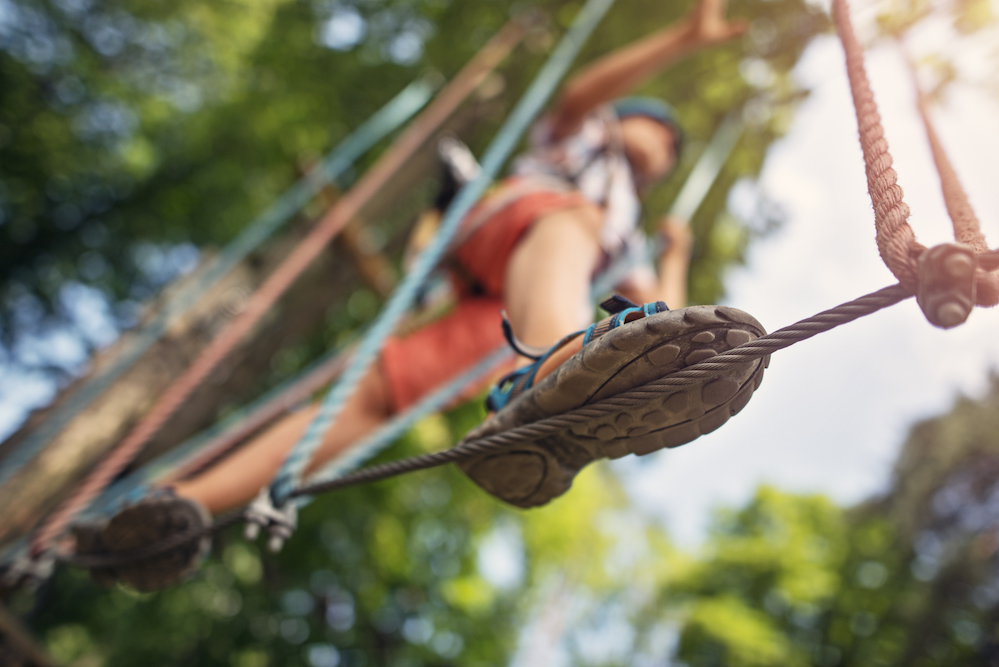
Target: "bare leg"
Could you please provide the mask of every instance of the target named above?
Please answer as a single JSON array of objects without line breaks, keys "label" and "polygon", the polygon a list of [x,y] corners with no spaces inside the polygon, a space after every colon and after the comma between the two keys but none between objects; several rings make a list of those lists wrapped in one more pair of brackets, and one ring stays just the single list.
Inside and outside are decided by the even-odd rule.
[{"label": "bare leg", "polygon": [[[601,256],[598,238],[603,213],[594,206],[583,206],[554,213],[539,220],[513,252],[506,275],[505,298],[508,311],[517,336],[530,345],[550,346],[566,335],[590,324],[592,311],[589,301],[589,283]],[[215,514],[249,502],[271,479],[291,448],[298,440],[316,414],[317,406],[313,405],[286,417],[263,432],[231,456],[198,476],[175,485],[177,494],[198,501]],[[313,459],[308,471],[315,470],[372,431],[387,419],[390,413],[387,384],[378,366],[371,370],[348,402]],[[544,365],[538,375],[540,379],[581,348],[581,339],[569,344]]]},{"label": "bare leg", "polygon": [[[563,337],[588,325],[593,320],[589,292],[592,275],[601,258],[599,235],[603,214],[596,206],[582,206],[557,212],[540,219],[517,246],[510,260],[506,275],[504,296],[509,317],[516,336],[528,345],[546,347],[554,344]],[[580,349],[583,341],[580,337],[557,352],[539,370],[538,379],[543,377]]]},{"label": "bare leg", "polygon": [[[245,504],[270,482],[291,448],[299,439],[318,411],[318,405],[312,404],[306,408],[290,414],[267,429],[226,459],[196,477],[176,484],[175,489],[179,495],[198,501],[214,514]],[[311,472],[317,469],[384,422],[390,414],[387,384],[378,364],[372,367],[344,407],[333,428],[329,429],[307,470]]]}]

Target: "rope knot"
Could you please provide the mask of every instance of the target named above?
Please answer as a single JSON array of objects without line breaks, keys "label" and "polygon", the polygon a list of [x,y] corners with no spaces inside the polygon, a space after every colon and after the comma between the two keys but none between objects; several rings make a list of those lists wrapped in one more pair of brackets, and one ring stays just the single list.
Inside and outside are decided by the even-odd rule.
[{"label": "rope knot", "polygon": [[921,254],[918,261],[919,275],[917,302],[931,324],[945,329],[955,327],[965,322],[976,304],[976,274],[978,270],[978,257],[972,249],[963,245],[948,243],[929,248]]}]

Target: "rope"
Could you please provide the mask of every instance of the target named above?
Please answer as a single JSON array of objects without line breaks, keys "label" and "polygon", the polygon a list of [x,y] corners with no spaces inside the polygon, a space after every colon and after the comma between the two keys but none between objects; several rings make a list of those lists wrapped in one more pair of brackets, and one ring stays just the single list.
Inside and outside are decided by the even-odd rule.
[{"label": "rope", "polygon": [[166,389],[154,407],[85,480],[73,495],[42,524],[32,542],[32,553],[37,554],[47,550],[72,521],[124,468],[192,393],[255,326],[336,235],[397,173],[424,144],[428,136],[447,120],[458,106],[505,57],[526,29],[519,19],[507,24],[458,74],[454,79],[403,133],[396,142],[320,220],[249,299],[243,311],[232,320],[201,353],[191,366]]},{"label": "rope", "polygon": [[[577,424],[628,408],[669,391],[688,386],[716,376],[717,372],[732,366],[762,359],[775,352],[898,303],[912,296],[903,286],[894,285],[840,305],[761,337],[669,375],[618,395],[571,411],[476,440],[465,440],[448,450],[369,467],[339,478],[311,482],[292,491],[288,498],[306,498],[330,491],[382,480],[417,471],[465,461],[485,455],[500,453],[526,440],[536,439],[561,432]],[[61,562],[84,568],[115,567],[154,557],[179,546],[222,530],[240,521],[243,512],[237,510],[222,516],[211,525],[191,532],[181,533],[141,549],[128,552],[89,555],[57,554]]]},{"label": "rope", "polygon": [[[452,402],[456,397],[486,377],[511,356],[510,348],[505,344],[482,359],[474,366],[422,400],[408,410],[389,421],[370,436],[354,446],[346,453],[310,477],[309,484],[315,484],[332,480],[341,477],[345,471],[355,468],[394,442],[418,422],[428,415],[439,412]],[[307,496],[296,494],[300,505],[305,504],[311,499]]]},{"label": "rope", "polygon": [[273,234],[324,187],[346,172],[355,161],[424,106],[434,89],[427,81],[417,81],[403,90],[328,154],[313,173],[297,182],[256,218],[207,265],[201,274],[181,289],[160,311],[153,321],[135,333],[127,347],[107,369],[86,380],[31,433],[5,458],[0,468],[0,486],[48,445],[67,425],[141,358],[163,335],[177,319],[181,317],[198,301],[200,297]]},{"label": "rope", "polygon": [[[292,378],[273,389],[260,398],[226,416],[220,423],[215,424],[110,486],[96,499],[82,516],[98,516],[113,510],[123,498],[125,502],[138,502],[148,491],[147,483],[155,478],[157,486],[167,486],[174,482],[195,476],[216,463],[233,449],[243,444],[246,440],[307,400],[316,392],[328,386],[342,372],[355,345],[353,341],[328,353]],[[400,332],[405,332],[419,327],[429,317],[436,316],[432,308],[401,325]],[[4,560],[0,552],[0,563]]]},{"label": "rope", "polygon": [[[925,96],[918,82],[914,66],[909,62],[916,94],[917,108],[927,136],[936,168],[940,177],[942,192],[949,216],[953,224],[955,239],[958,243],[966,245],[979,254],[991,252],[981,231],[979,221],[931,120]],[[980,270],[976,277],[976,305],[990,307],[999,304],[999,277]]]},{"label": "rope", "polygon": [[[121,502],[136,502],[147,494],[149,481],[156,479],[157,486],[167,486],[175,482],[198,474],[215,463],[229,452],[257,432],[310,397],[314,392],[329,384],[342,370],[345,364],[344,351],[338,348],[318,360],[295,377],[273,389],[257,400],[229,415],[219,423],[192,437],[167,454],[163,455],[108,487],[81,516],[97,516],[110,512]],[[170,471],[161,477],[162,471]]]},{"label": "rope", "polygon": [[442,257],[464,217],[483,193],[516,146],[521,136],[545,104],[589,35],[612,4],[614,0],[588,0],[571,27],[549,58],[525,94],[501,128],[483,157],[481,174],[461,189],[442,220],[436,237],[417,257],[411,270],[395,291],[367,333],[350,365],[324,400],[316,417],[286,459],[271,485],[271,493],[274,504],[280,506],[290,497],[323,437],[341,411],[344,405],[377,356],[384,342],[418,295],[420,286]]},{"label": "rope", "polygon": [[715,131],[710,142],[702,152],[668,211],[667,216],[685,221],[689,223],[701,205],[742,135],[744,130],[741,107],[729,112]]},{"label": "rope", "polygon": [[165,485],[195,476],[212,465],[232,449],[272,422],[308,399],[317,391],[326,386],[343,371],[350,353],[337,349],[311,366],[299,377],[277,388],[266,396],[226,420],[227,425],[238,424],[236,428],[228,429],[209,443],[200,454],[184,464],[160,482]]},{"label": "rope", "polygon": [[878,110],[865,69],[863,50],[858,41],[851,22],[847,0],[833,0],[833,14],[846,57],[847,72],[857,119],[861,146],[864,155],[868,186],[875,213],[876,239],[880,255],[887,266],[905,288],[915,295],[919,287],[918,257],[926,248],[916,241],[915,236],[907,221],[910,211],[903,199],[902,189],[898,184]]},{"label": "rope", "polygon": [[717,372],[732,366],[763,358],[774,352],[895,304],[912,296],[903,286],[895,285],[864,296],[739,346],[662,378],[602,401],[473,441],[464,441],[446,451],[370,467],[337,479],[306,485],[292,492],[291,497],[311,495],[388,478],[411,472],[469,460],[484,455],[501,452],[526,440],[537,439],[563,431],[575,424],[589,421],[639,404],[668,390],[680,388],[717,376]]}]

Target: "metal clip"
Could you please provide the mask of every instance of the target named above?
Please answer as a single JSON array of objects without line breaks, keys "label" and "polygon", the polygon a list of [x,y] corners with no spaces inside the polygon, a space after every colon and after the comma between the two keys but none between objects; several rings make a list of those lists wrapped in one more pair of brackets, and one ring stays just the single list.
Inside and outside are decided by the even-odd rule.
[{"label": "metal clip", "polygon": [[52,576],[56,562],[56,555],[49,550],[37,556],[33,557],[25,552],[15,558],[0,574],[0,588],[10,590],[16,589],[23,586],[30,590],[35,590]]},{"label": "metal clip", "polygon": [[280,551],[284,543],[292,534],[297,526],[297,505],[293,502],[289,502],[280,508],[274,507],[269,490],[265,486],[244,512],[244,517],[247,523],[244,533],[247,540],[254,541],[259,536],[261,529],[266,529],[269,537],[268,542],[268,548],[272,553]]},{"label": "metal clip", "polygon": [[974,308],[975,298],[976,271],[978,264],[976,254],[968,247],[955,244],[942,244],[926,250],[918,259],[919,273],[919,287],[917,295],[917,302],[931,324],[943,328],[952,328],[964,323]]}]

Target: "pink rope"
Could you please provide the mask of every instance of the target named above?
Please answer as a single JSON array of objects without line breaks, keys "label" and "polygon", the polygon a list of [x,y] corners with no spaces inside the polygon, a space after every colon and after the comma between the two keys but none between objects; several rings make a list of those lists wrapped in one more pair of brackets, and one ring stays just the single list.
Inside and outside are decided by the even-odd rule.
[{"label": "pink rope", "polygon": [[853,29],[846,0],[833,0],[833,13],[846,57],[847,71],[857,119],[861,146],[864,156],[868,187],[875,213],[876,239],[880,255],[885,263],[904,287],[914,293],[918,290],[918,257],[926,248],[916,241],[914,233],[907,221],[910,211],[903,199],[902,189],[898,184],[878,110],[865,70],[864,55]]},{"label": "pink rope", "polygon": [[[980,224],[961,183],[930,118],[926,100],[917,80],[914,67],[910,63],[917,99],[917,107],[925,129],[935,164],[940,178],[942,191],[949,216],[952,221],[956,242],[968,246],[977,253],[988,253],[990,250],[980,228]],[[976,277],[976,301],[978,305],[989,307],[999,304],[999,276],[980,269]]]}]

